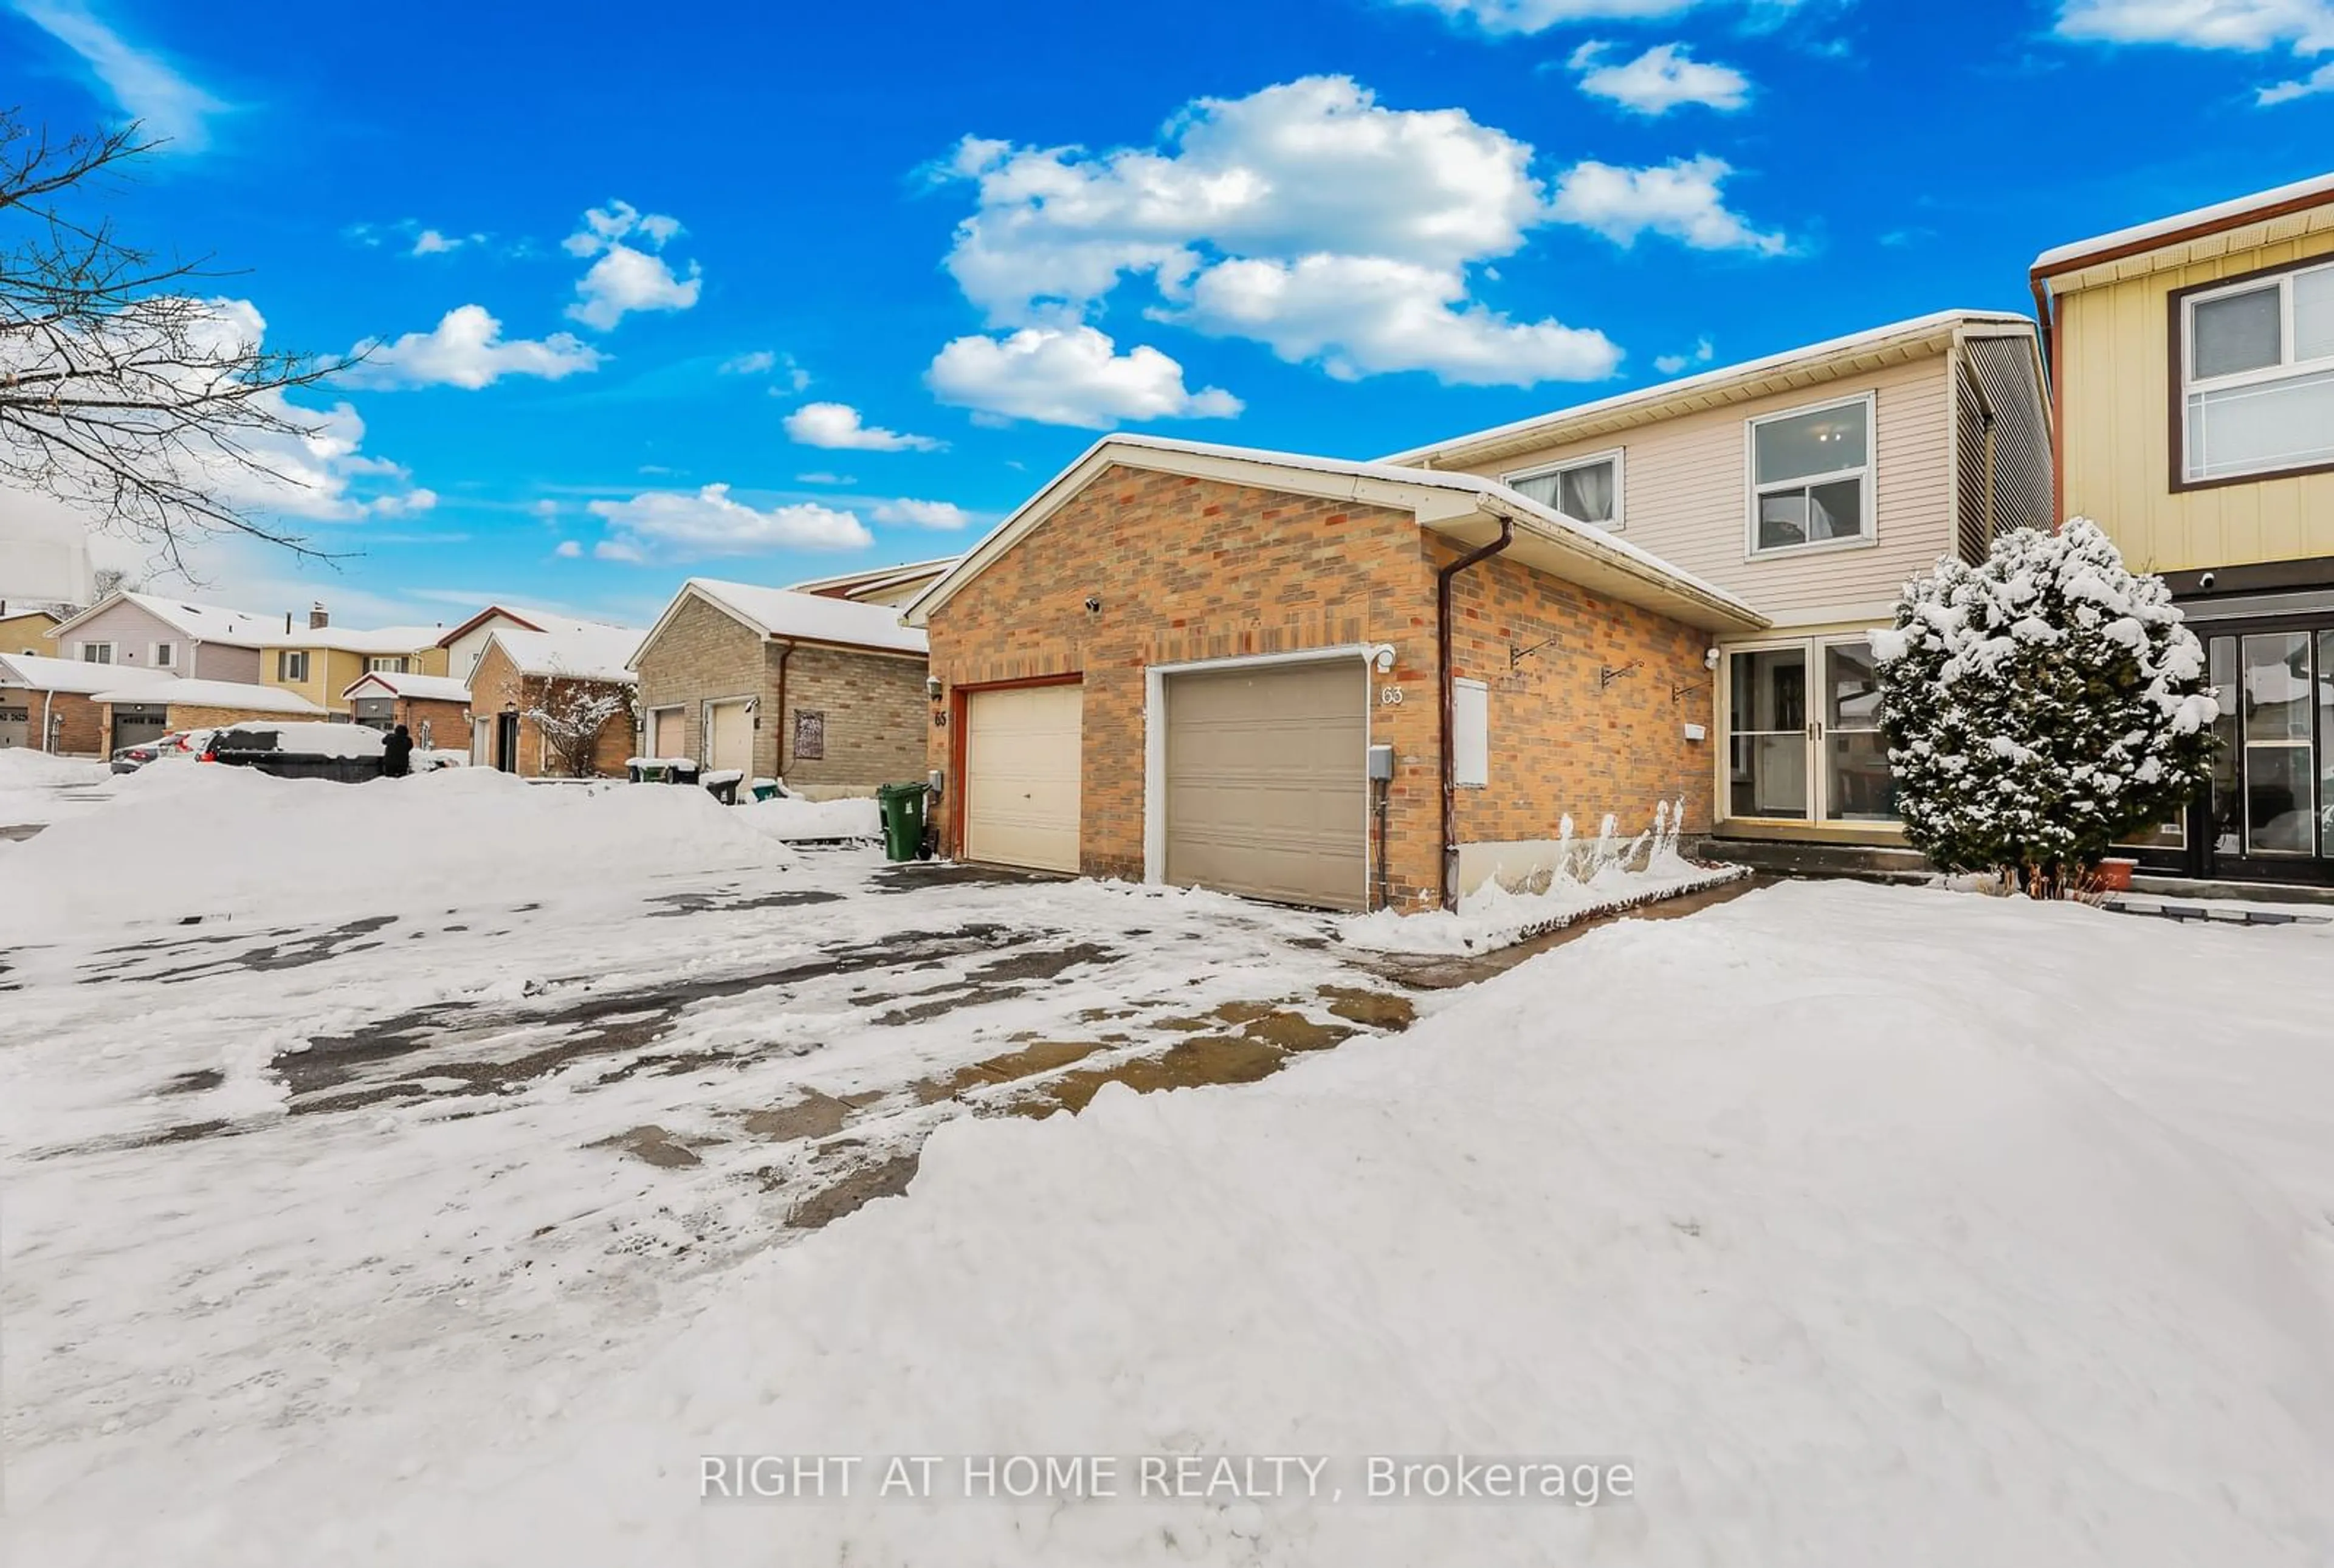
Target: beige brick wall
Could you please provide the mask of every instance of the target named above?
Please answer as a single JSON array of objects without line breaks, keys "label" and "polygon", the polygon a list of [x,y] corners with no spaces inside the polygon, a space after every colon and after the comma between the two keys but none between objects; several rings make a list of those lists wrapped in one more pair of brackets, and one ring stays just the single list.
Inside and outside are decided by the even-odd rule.
[{"label": "beige brick wall", "polygon": [[[1412,909],[1440,901],[1441,870],[1439,672],[1435,665],[1434,571],[1458,552],[1402,512],[1114,467],[932,614],[932,669],[947,685],[946,724],[931,731],[929,765],[950,770],[950,786],[935,812],[946,845],[960,847],[956,811],[964,795],[956,746],[968,690],[1067,673],[1082,674],[1085,704],[1080,864],[1087,874],[1139,878],[1143,871],[1145,669],[1148,665],[1384,642],[1398,649],[1394,670],[1372,676],[1374,691],[1401,688],[1402,704],[1373,704],[1371,739],[1396,751],[1385,847],[1392,901]],[[1684,721],[1710,722],[1705,634],[1506,562],[1462,575],[1454,594],[1454,670],[1491,684],[1491,788],[1461,792],[1454,809],[1461,842],[1552,837],[1567,813],[1588,833],[1606,811],[1639,827],[1657,799],[1685,794],[1693,822],[1708,822],[1708,756],[1683,738]],[[1555,635],[1560,641],[1511,672],[1508,649]],[[1635,660],[1638,670],[1600,688],[1597,669]],[[1673,704],[1672,684],[1696,688]]]},{"label": "beige brick wall", "polygon": [[[753,697],[770,707],[771,666],[776,655],[757,631],[706,601],[690,597],[656,637],[643,646],[635,660],[642,712],[675,706],[682,707],[685,742],[677,754],[702,760],[705,755],[704,712],[707,703]],[[776,729],[765,722],[767,713],[757,712],[753,773],[769,776],[775,768]]]},{"label": "beige brick wall", "polygon": [[[516,773],[524,777],[566,776],[555,759],[546,766],[546,750],[540,729],[524,716],[531,708],[545,702],[548,680],[519,674],[498,642],[489,645],[472,678],[470,711],[475,718],[495,723],[507,706],[520,713]],[[636,736],[630,709],[620,711],[602,732],[593,754],[592,769],[595,776],[622,777],[625,773],[625,760],[635,752]],[[584,682],[581,685],[623,693],[629,699],[632,688],[607,683]],[[491,743],[485,765],[495,765]]]},{"label": "beige brick wall", "polygon": [[67,693],[50,694],[35,689],[0,688],[0,706],[26,707],[28,744],[37,750],[43,746],[41,736],[45,705],[47,717],[53,722],[54,751],[63,755],[95,756],[105,755],[104,737],[106,731],[102,710],[85,695]]}]

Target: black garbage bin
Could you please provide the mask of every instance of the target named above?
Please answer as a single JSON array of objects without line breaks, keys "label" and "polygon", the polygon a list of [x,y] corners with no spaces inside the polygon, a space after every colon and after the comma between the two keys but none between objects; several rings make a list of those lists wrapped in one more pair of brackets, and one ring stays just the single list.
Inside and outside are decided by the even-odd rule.
[{"label": "black garbage bin", "polygon": [[723,773],[708,779],[704,787],[723,805],[735,805],[741,779],[734,773]]}]

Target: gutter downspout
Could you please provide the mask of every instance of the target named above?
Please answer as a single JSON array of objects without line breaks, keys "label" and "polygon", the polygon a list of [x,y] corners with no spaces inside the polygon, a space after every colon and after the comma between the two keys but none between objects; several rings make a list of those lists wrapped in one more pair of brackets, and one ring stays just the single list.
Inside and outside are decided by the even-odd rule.
[{"label": "gutter downspout", "polygon": [[776,675],[776,712],[772,717],[776,732],[774,746],[773,776],[783,782],[785,771],[784,760],[787,734],[786,719],[787,688],[787,666],[796,645],[791,640],[780,644]]},{"label": "gutter downspout", "polygon": [[2058,348],[2053,292],[2045,277],[2039,271],[2030,274],[2030,284],[2036,310],[2043,368],[2048,384],[2045,390],[2050,426],[2048,446],[2051,460],[2051,532],[2055,534],[2065,518],[2062,438],[2061,372]]},{"label": "gutter downspout", "polygon": [[1451,586],[1458,574],[1506,550],[1514,539],[1514,518],[1501,515],[1500,537],[1437,570],[1436,626],[1440,714],[1440,790],[1442,860],[1440,892],[1442,909],[1454,909],[1458,857],[1455,838],[1454,678],[1452,664]]},{"label": "gutter downspout", "polygon": [[54,755],[55,733],[52,717],[54,692],[53,688],[43,692],[42,742],[41,748],[43,753]]}]

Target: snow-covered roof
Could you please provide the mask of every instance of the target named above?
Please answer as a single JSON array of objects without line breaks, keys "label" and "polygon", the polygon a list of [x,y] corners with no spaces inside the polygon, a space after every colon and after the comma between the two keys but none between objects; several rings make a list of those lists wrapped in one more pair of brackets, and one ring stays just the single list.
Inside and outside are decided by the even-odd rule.
[{"label": "snow-covered roof", "polygon": [[196,706],[238,709],[250,712],[322,717],[327,711],[285,687],[207,679],[172,678],[153,684],[116,682],[113,688],[93,694],[96,701],[153,706]]},{"label": "snow-covered roof", "polygon": [[642,638],[640,629],[578,621],[563,630],[523,630],[500,626],[490,633],[489,646],[499,644],[521,675],[624,682],[634,680],[631,660]]},{"label": "snow-covered roof", "polygon": [[102,600],[54,629],[60,634],[118,603],[129,602],[191,640],[206,642],[256,648],[265,646],[266,638],[280,625],[281,618],[141,592],[120,592]]},{"label": "snow-covered roof", "polygon": [[369,672],[350,684],[340,695],[345,699],[370,687],[384,694],[418,699],[468,703],[471,690],[464,681],[454,678],[389,671]]},{"label": "snow-covered roof", "polygon": [[295,625],[291,630],[272,632],[262,645],[270,648],[325,649],[372,656],[412,654],[436,646],[444,630],[437,625],[392,627],[371,630],[331,626],[315,628]]},{"label": "snow-covered roof", "polygon": [[612,624],[535,608],[495,602],[450,630],[440,628],[435,640],[436,646],[448,646],[487,622],[498,619],[512,622],[514,630],[558,632],[584,632],[593,628]]},{"label": "snow-covered roof", "polygon": [[1666,405],[1700,395],[1715,394],[1750,385],[1777,373],[1835,361],[1850,361],[1899,343],[1944,338],[1967,326],[1989,326],[2032,329],[2031,319],[2018,313],[1969,309],[1939,312],[1669,380],[1395,453],[1381,460],[1389,464],[1469,462],[1471,451],[1512,444],[1528,435],[1537,446],[1554,445],[1565,439],[1567,428],[1610,421],[1633,412],[1652,419]]},{"label": "snow-covered roof", "polygon": [[89,695],[116,688],[148,686],[172,678],[162,671],[35,655],[0,654],[0,686],[17,686],[36,690]]},{"label": "snow-covered roof", "polygon": [[934,579],[954,565],[959,557],[950,556],[805,581],[787,585],[788,591],[825,595],[848,597],[921,580]]},{"label": "snow-covered roof", "polygon": [[[1499,482],[1471,474],[1220,445],[1120,432],[1098,439],[905,609],[920,627],[931,612],[1036,526],[1111,462],[1134,467],[1191,467],[1191,458],[1229,466],[1221,473],[1254,475],[1244,482],[1270,484],[1272,470],[1325,476],[1399,488],[1381,492],[1385,505],[1409,505],[1423,524],[1445,525],[1471,515],[1506,518],[1554,546],[1567,558],[1569,575],[1588,586],[1603,586],[1633,602],[1644,603],[1650,588],[1664,611],[1675,614],[1681,601],[1731,627],[1764,627],[1770,622],[1744,600],[1591,523],[1568,516]],[[1422,489],[1468,498],[1467,506],[1429,508],[1411,499]]]},{"label": "snow-covered roof", "polygon": [[691,594],[704,599],[767,636],[902,652],[926,653],[929,646],[926,632],[902,623],[900,608],[773,587],[691,577],[648,637],[651,640]]},{"label": "snow-covered roof", "polygon": [[2031,270],[2038,274],[2058,271],[2117,252],[2241,224],[2266,216],[2271,209],[2288,209],[2334,201],[2334,172],[2171,216],[2046,250],[2035,259]]}]

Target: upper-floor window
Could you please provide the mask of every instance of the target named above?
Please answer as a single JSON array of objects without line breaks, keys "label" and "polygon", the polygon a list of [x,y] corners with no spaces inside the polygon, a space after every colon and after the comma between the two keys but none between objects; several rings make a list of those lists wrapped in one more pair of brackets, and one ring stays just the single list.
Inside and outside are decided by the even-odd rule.
[{"label": "upper-floor window", "polygon": [[1747,428],[1751,553],[1868,543],[1874,534],[1873,395],[1867,393],[1848,399],[1749,420]]},{"label": "upper-floor window", "polygon": [[115,661],[115,645],[109,641],[86,641],[79,644],[82,661],[101,664],[110,664]]},{"label": "upper-floor window", "polygon": [[277,663],[279,682],[290,684],[304,683],[308,678],[309,653],[304,650],[279,650]]},{"label": "upper-floor window", "polygon": [[1617,531],[1623,524],[1622,451],[1616,450],[1503,476],[1502,482],[1527,497],[1573,518]]},{"label": "upper-floor window", "polygon": [[175,666],[175,645],[169,642],[159,642],[153,645],[152,660],[153,666],[158,669],[169,669]]},{"label": "upper-floor window", "polygon": [[367,667],[369,672],[382,673],[405,673],[409,671],[409,658],[405,656],[375,656],[368,659]]},{"label": "upper-floor window", "polygon": [[2182,478],[2192,483],[2334,465],[2334,264],[2326,264],[2187,295],[2182,308]]}]

